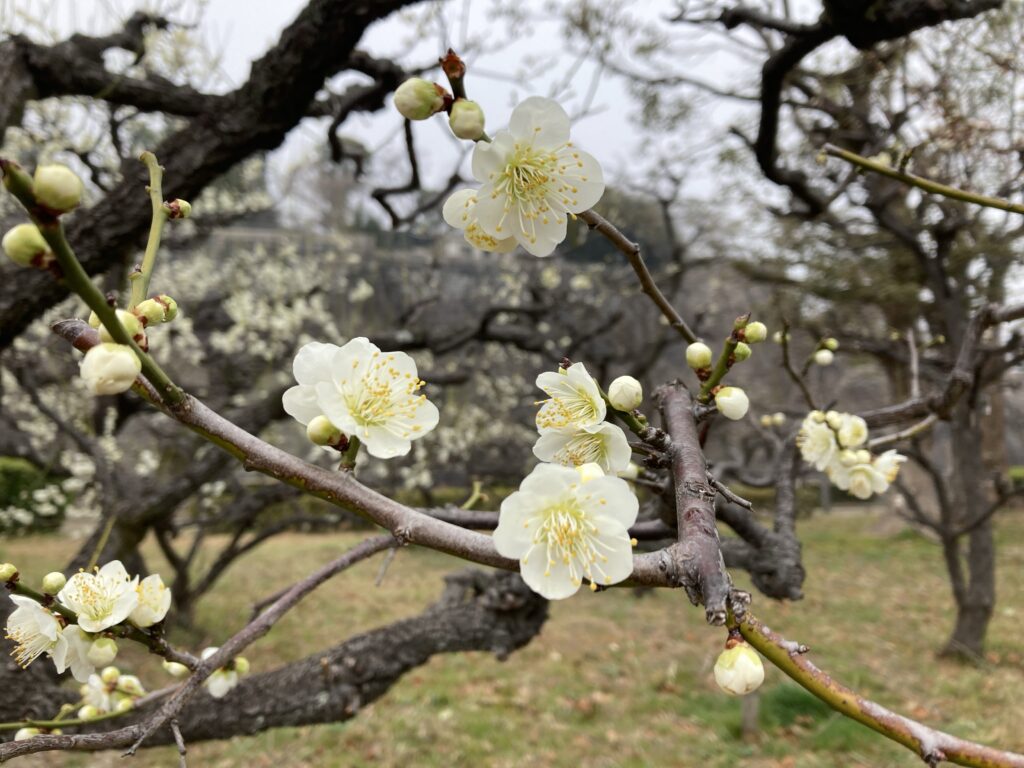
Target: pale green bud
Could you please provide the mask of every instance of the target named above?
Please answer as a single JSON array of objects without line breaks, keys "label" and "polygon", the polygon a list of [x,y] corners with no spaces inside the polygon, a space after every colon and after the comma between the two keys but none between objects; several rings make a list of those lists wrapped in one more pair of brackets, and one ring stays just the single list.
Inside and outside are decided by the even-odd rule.
[{"label": "pale green bud", "polygon": [[782,426],[786,423],[787,419],[786,415],[781,412],[777,412],[771,415],[772,424],[775,426]]},{"label": "pale green bud", "polygon": [[162,304],[153,299],[147,299],[137,304],[133,311],[139,318],[145,327],[158,324],[164,322],[165,310]]},{"label": "pale green bud", "polygon": [[178,662],[165,660],[162,665],[164,670],[173,677],[178,678],[182,678],[188,675],[190,671],[188,667]]},{"label": "pale green bud", "polygon": [[98,316],[95,312],[90,312],[88,319],[89,326],[93,328],[98,330],[102,325],[102,324]]},{"label": "pale green bud", "polygon": [[772,416],[769,414],[765,414],[759,417],[759,422],[762,427],[770,427],[773,425]]},{"label": "pale green bud", "polygon": [[102,667],[111,664],[116,657],[118,650],[116,642],[111,638],[97,638],[91,645],[87,655],[88,661],[95,666]]},{"label": "pale green bud", "polygon": [[[143,326],[141,320],[133,313],[125,310],[117,309],[116,314],[117,318],[128,334],[137,342],[143,338]],[[101,325],[99,329],[100,340],[104,342],[114,343],[115,340],[106,327]]]},{"label": "pale green bud", "polygon": [[6,582],[11,580],[18,572],[16,566],[11,563],[2,563],[0,566],[0,582]]},{"label": "pale green bud", "polygon": [[834,360],[834,353],[828,349],[821,349],[814,352],[813,359],[814,363],[821,366],[827,366],[832,364]]},{"label": "pale green bud", "polygon": [[239,656],[234,659],[234,668],[237,673],[241,675],[249,674],[250,668],[250,662],[245,657]]},{"label": "pale green bud", "polygon": [[121,675],[117,681],[117,686],[118,690],[131,696],[143,696],[146,692],[138,677],[134,675]]},{"label": "pale green bud", "polygon": [[317,445],[324,446],[330,446],[338,444],[343,435],[342,431],[337,428],[326,416],[320,415],[311,420],[307,426],[307,436],[311,442]]},{"label": "pale green bud", "polygon": [[751,356],[752,351],[749,345],[743,342],[737,342],[733,352],[733,354],[735,361],[740,362],[747,360]]},{"label": "pale green bud", "polygon": [[77,715],[78,719],[85,720],[90,720],[96,718],[101,714],[98,708],[93,705],[85,705],[78,710]]},{"label": "pale green bud", "polygon": [[821,344],[824,348],[830,351],[836,351],[839,347],[839,341],[833,337],[829,337],[824,339]]},{"label": "pale green bud", "polygon": [[764,323],[757,321],[748,323],[745,327],[744,334],[746,342],[751,344],[763,342],[767,337],[767,329]]},{"label": "pale green bud", "polygon": [[133,709],[135,705],[133,701],[130,697],[123,697],[116,700],[115,711],[121,713],[127,712]]},{"label": "pale green bud", "polygon": [[628,412],[634,410],[640,406],[643,400],[643,392],[641,383],[633,377],[627,375],[619,377],[612,381],[608,391],[609,400],[612,406],[621,411]]},{"label": "pale green bud", "polygon": [[476,102],[464,99],[460,99],[452,105],[449,120],[451,130],[454,135],[461,139],[477,141],[484,134],[485,116],[480,106]]},{"label": "pale green bud", "polygon": [[788,342],[790,339],[790,334],[786,332],[785,337],[781,331],[775,331],[772,335],[772,339],[774,343],[781,344],[784,340]]},{"label": "pale green bud", "polygon": [[50,572],[42,579],[42,590],[45,594],[56,595],[66,585],[66,578],[61,572]]},{"label": "pale green bud", "polygon": [[706,368],[710,366],[712,361],[712,350],[705,344],[701,342],[696,342],[688,345],[686,351],[686,359],[688,366],[696,370]]},{"label": "pale green bud", "polygon": [[33,224],[18,224],[5,234],[0,244],[8,257],[21,266],[45,266],[54,258],[49,246],[37,227]]},{"label": "pale green bud", "polygon": [[164,203],[164,209],[169,219],[176,220],[188,218],[191,214],[192,210],[191,204],[187,201],[180,199],[175,200]]},{"label": "pale green bud", "polygon": [[178,313],[178,304],[173,298],[165,294],[161,294],[154,299],[165,306],[163,322],[169,322],[175,319]]},{"label": "pale green bud", "polygon": [[759,655],[746,642],[740,642],[721,653],[714,666],[714,674],[716,682],[723,691],[732,695],[745,695],[754,691],[764,682],[764,667]]},{"label": "pale green bud", "polygon": [[40,734],[41,730],[38,728],[33,728],[25,727],[17,730],[14,737],[14,741],[21,741],[29,739]]},{"label": "pale green bud", "polygon": [[395,91],[394,100],[395,107],[406,118],[412,120],[425,120],[443,109],[445,92],[440,86],[420,78],[410,78],[400,85]]},{"label": "pale green bud", "polygon": [[715,402],[719,412],[729,420],[740,420],[745,416],[749,407],[749,400],[746,394],[741,388],[728,386],[720,389],[715,395]]},{"label": "pale green bud", "polygon": [[62,214],[74,209],[80,204],[84,187],[80,178],[69,167],[59,164],[37,166],[33,181],[33,193],[38,204],[55,214]]},{"label": "pale green bud", "polygon": [[117,683],[117,682],[120,677],[120,673],[119,669],[113,666],[108,666],[103,669],[100,674],[100,677],[103,682],[109,685]]}]

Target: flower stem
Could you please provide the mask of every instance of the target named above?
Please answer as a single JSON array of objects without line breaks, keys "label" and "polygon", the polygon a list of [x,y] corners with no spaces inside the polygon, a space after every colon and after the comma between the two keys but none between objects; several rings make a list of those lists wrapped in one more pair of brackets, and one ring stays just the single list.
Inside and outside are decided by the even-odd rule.
[{"label": "flower stem", "polygon": [[712,389],[718,385],[735,362],[734,354],[736,346],[742,339],[742,333],[750,319],[750,314],[748,313],[736,319],[731,335],[724,342],[722,351],[717,359],[710,375],[703,383],[698,398],[699,402],[704,403],[710,402]]},{"label": "flower stem", "polygon": [[150,196],[152,211],[152,218],[149,236],[141,268],[130,275],[131,285],[131,296],[128,309],[131,309],[145,299],[149,289],[150,282],[161,240],[163,228],[167,219],[167,213],[164,209],[162,195],[162,179],[163,167],[159,165],[156,157],[151,151],[142,152],[140,159],[147,167],[150,175],[150,182],[146,189]]},{"label": "flower stem", "polygon": [[352,471],[355,467],[357,455],[360,448],[361,444],[358,438],[354,436],[349,436],[349,445],[343,453],[339,469],[346,471]]},{"label": "flower stem", "polygon": [[1001,199],[969,192],[902,171],[885,163],[870,159],[831,144],[825,144],[821,151],[827,155],[841,159],[865,170],[880,174],[931,193],[954,199],[987,207],[1020,214],[1024,214],[1024,205],[1014,203]]},{"label": "flower stem", "polygon": [[26,721],[0,723],[0,731],[16,730],[26,727],[31,727],[44,729],[59,728],[69,726],[86,725],[122,716],[134,710],[127,710],[123,712],[111,712],[87,719],[24,720]]}]

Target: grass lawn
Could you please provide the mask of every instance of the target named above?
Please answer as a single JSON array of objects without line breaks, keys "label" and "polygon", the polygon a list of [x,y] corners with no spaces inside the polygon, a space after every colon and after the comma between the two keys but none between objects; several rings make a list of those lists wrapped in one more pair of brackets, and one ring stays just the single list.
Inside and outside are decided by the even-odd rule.
[{"label": "grass lawn", "polygon": [[[749,744],[739,739],[740,702],[718,691],[710,671],[726,634],[703,624],[703,612],[689,605],[682,593],[665,590],[638,598],[630,590],[618,589],[555,603],[540,638],[502,664],[485,654],[437,657],[402,680],[390,693],[347,724],[271,731],[257,736],[189,746],[189,766],[555,766],[601,768],[664,766],[813,768],[819,766],[921,766],[918,757],[829,710],[771,667],[760,693],[761,737]],[[809,577],[804,601],[784,605],[755,595],[754,612],[775,630],[811,646],[813,660],[840,680],[889,707],[959,735],[1024,752],[1024,648],[1017,625],[1024,614],[1024,518],[1019,513],[1005,515],[999,526],[999,604],[990,628],[988,664],[970,668],[934,656],[952,626],[952,602],[937,545],[868,515],[819,516],[800,525]],[[361,631],[417,613],[440,594],[442,575],[465,564],[435,553],[416,549],[399,552],[380,588],[373,587],[380,559],[362,564],[321,587],[246,653],[256,672],[307,655]],[[295,535],[273,539],[229,572],[197,612],[202,634],[175,638],[196,649],[221,641],[244,624],[253,600],[301,577],[359,538],[355,534]],[[16,561],[33,580],[65,561],[74,543],[35,536],[3,543],[0,560]],[[177,766],[177,751],[160,747],[126,759],[118,755],[38,756],[15,763],[28,766]],[[168,681],[152,658],[124,651],[117,664],[138,673],[153,689]],[[163,564],[153,547],[151,561],[158,568]]]}]

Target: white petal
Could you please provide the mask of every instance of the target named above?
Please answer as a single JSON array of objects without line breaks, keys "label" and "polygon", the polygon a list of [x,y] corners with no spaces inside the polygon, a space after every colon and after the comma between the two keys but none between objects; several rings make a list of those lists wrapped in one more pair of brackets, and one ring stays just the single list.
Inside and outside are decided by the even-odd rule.
[{"label": "white petal", "polygon": [[405,455],[412,449],[410,440],[394,434],[391,430],[383,426],[375,425],[360,429],[353,433],[357,437],[364,443],[369,454],[377,458],[386,459]]},{"label": "white petal", "polygon": [[329,380],[330,374],[329,370],[331,358],[338,349],[337,345],[318,342],[312,342],[303,346],[296,355],[293,365],[293,373],[296,380],[299,384],[312,386],[321,381]]},{"label": "white petal", "polygon": [[627,482],[621,478],[606,475],[586,482],[577,489],[577,498],[581,507],[590,515],[607,518],[614,521],[625,530],[635,523],[638,512],[638,500]]},{"label": "white petal", "polygon": [[446,201],[442,210],[443,219],[452,227],[463,230],[476,219],[475,207],[476,199],[476,190],[470,189],[463,189],[452,194]]},{"label": "white petal", "polygon": [[521,483],[519,490],[532,494],[542,499],[548,499],[566,494],[571,490],[572,486],[579,482],[579,476],[575,469],[553,464],[538,464]]},{"label": "white petal", "polygon": [[600,563],[600,570],[594,569],[594,574],[600,585],[610,585],[623,581],[631,575],[633,568],[633,554],[631,541],[627,531],[614,525],[603,526],[598,539],[600,543],[598,548],[608,560]]},{"label": "white petal", "polygon": [[556,454],[563,450],[572,438],[572,434],[568,432],[553,431],[549,431],[541,434],[533,447],[533,453],[540,461],[547,462],[553,462]]},{"label": "white petal", "polygon": [[331,382],[321,382],[316,387],[316,403],[321,412],[339,429],[348,435],[356,434],[361,429],[354,419],[346,403],[339,392],[337,386]]},{"label": "white petal", "polygon": [[113,581],[128,582],[131,580],[129,575],[122,563],[118,559],[108,563],[101,568],[97,574],[100,578]]},{"label": "white petal", "polygon": [[571,200],[566,206],[572,213],[579,213],[592,207],[602,198],[605,188],[602,169],[597,160],[587,152],[574,148],[569,148],[558,155],[566,169],[562,177],[572,188],[564,194]]},{"label": "white petal", "polygon": [[515,141],[509,132],[504,130],[497,132],[490,143],[482,141],[477,142],[473,152],[472,161],[472,172],[475,179],[483,184],[490,181],[504,169],[509,154],[512,150]]},{"label": "white petal", "polygon": [[577,592],[580,586],[570,575],[569,567],[560,560],[550,564],[547,558],[545,548],[541,546],[536,548],[530,555],[525,564],[521,563],[521,575],[528,586],[535,592],[550,600],[564,599],[573,595]]},{"label": "white petal", "polygon": [[298,385],[290,388],[283,394],[282,401],[284,410],[301,424],[306,425],[315,418],[322,414],[320,407],[317,402],[317,391],[315,386],[308,386]]},{"label": "white petal", "polygon": [[477,225],[487,234],[499,240],[515,236],[514,227],[508,218],[513,214],[506,214],[506,197],[501,195],[493,195],[490,185],[485,185],[478,194],[477,203],[474,209],[476,216]]},{"label": "white petal", "polygon": [[[535,525],[529,524],[534,511],[543,505],[543,501],[531,493],[516,491],[505,498],[500,506],[499,523],[493,534],[493,541],[498,552],[508,558],[519,558],[531,548]],[[539,523],[539,516],[534,516],[535,522]]]},{"label": "white petal", "polygon": [[568,115],[557,101],[537,96],[527,98],[515,108],[510,118],[509,131],[516,140],[531,142],[538,147],[557,147],[569,141],[570,133],[570,123]]}]

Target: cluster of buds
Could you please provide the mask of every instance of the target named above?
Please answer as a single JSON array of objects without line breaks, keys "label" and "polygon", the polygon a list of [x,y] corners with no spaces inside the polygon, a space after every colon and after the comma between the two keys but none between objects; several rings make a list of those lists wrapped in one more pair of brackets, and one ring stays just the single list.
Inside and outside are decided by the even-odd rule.
[{"label": "cluster of buds", "polygon": [[786,422],[787,418],[785,414],[781,412],[776,412],[771,414],[764,414],[760,417],[759,422],[761,426],[767,428],[783,426]]},{"label": "cluster of buds", "polygon": [[453,134],[460,139],[476,141],[484,137],[485,117],[483,110],[477,102],[465,98],[463,82],[466,70],[464,62],[451,49],[438,61],[455,92],[455,96],[439,84],[417,77],[409,78],[396,89],[394,97],[395,107],[404,118],[416,121],[425,120],[443,111],[449,114],[449,126]]},{"label": "cluster of buds", "polygon": [[[83,184],[76,174],[64,165],[53,164],[38,166],[33,177],[29,177],[17,164],[5,161],[3,168],[5,186],[23,199],[30,198],[42,217],[56,217],[75,209],[82,202]],[[56,259],[42,233],[35,224],[25,223],[15,226],[5,234],[0,244],[7,256],[21,266],[29,266],[42,269],[52,269]]]},{"label": "cluster of buds", "polygon": [[100,673],[91,675],[88,682],[80,687],[81,705],[76,713],[80,720],[91,720],[101,716],[113,713],[123,713],[134,709],[137,699],[147,693],[137,675],[122,674],[116,666],[106,666]]},{"label": "cluster of buds", "polygon": [[724,416],[732,420],[741,420],[746,414],[749,407],[749,400],[745,392],[739,387],[721,386],[717,383],[735,363],[749,359],[752,353],[751,345],[763,342],[769,336],[765,324],[758,321],[751,322],[748,313],[736,319],[722,355],[715,361],[710,347],[702,342],[696,342],[689,344],[686,350],[686,361],[688,366],[694,370],[699,380],[705,383],[705,391],[714,397],[717,409]]},{"label": "cluster of buds", "polygon": [[822,366],[827,366],[832,364],[834,360],[834,354],[839,346],[838,339],[829,337],[821,340],[812,355],[812,359],[815,364]]}]

